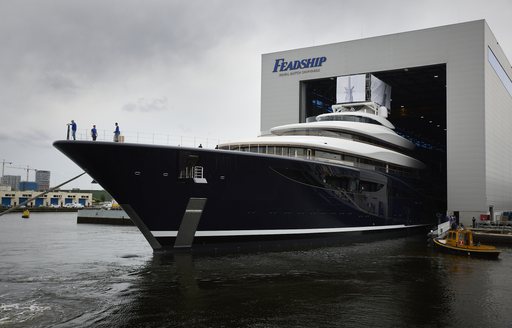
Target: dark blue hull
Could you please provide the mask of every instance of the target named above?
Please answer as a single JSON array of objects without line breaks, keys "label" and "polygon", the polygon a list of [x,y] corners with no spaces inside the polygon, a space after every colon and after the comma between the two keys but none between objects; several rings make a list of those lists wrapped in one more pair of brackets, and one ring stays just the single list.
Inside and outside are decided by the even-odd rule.
[{"label": "dark blue hull", "polygon": [[[109,192],[129,214],[154,249],[186,246],[187,242],[177,245],[177,235],[192,235],[191,245],[206,245],[226,242],[239,243],[249,241],[329,238],[349,233],[353,234],[400,230],[404,228],[430,224],[431,214],[425,209],[426,205],[415,186],[415,180],[407,180],[384,173],[341,165],[302,159],[241,152],[192,148],[99,142],[58,141],[53,144],[82,168]],[[200,167],[203,171],[202,179],[194,178],[193,169]],[[196,199],[200,204],[197,209],[193,203]]]}]

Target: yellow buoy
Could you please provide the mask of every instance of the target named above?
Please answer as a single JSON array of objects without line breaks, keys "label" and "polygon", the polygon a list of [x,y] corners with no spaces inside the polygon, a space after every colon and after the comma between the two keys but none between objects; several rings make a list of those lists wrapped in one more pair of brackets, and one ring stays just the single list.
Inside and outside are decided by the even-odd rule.
[{"label": "yellow buoy", "polygon": [[28,218],[30,217],[30,213],[28,209],[25,209],[22,213],[22,218]]}]

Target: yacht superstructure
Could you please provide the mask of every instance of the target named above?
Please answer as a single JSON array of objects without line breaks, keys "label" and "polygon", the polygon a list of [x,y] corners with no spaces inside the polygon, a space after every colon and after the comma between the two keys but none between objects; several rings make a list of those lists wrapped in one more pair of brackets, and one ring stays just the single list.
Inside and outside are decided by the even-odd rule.
[{"label": "yacht superstructure", "polygon": [[252,139],[242,140],[219,145],[218,149],[246,151],[263,154],[283,156],[336,163],[356,167],[370,168],[388,173],[391,169],[396,172],[407,172],[411,169],[421,169],[425,167],[423,163],[407,155],[401,153],[401,151],[414,149],[414,144],[393,131],[394,127],[392,123],[387,120],[387,109],[374,103],[367,102],[362,103],[338,105],[332,106],[335,112],[320,115],[305,123],[288,124],[272,128],[269,135]]}]

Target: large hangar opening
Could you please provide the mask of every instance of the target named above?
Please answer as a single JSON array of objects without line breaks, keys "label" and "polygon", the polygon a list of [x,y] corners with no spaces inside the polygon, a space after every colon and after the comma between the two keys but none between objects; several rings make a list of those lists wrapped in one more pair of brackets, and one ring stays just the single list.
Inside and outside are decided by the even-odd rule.
[{"label": "large hangar opening", "polygon": [[[422,161],[427,165],[427,169],[422,174],[422,181],[429,186],[430,198],[435,201],[430,205],[435,212],[445,213],[447,206],[447,165],[446,140],[447,130],[446,113],[447,109],[446,92],[446,64],[439,64],[430,66],[412,67],[388,71],[374,72],[367,72],[391,87],[391,93],[388,119],[396,127],[395,131],[415,144],[416,148],[410,155]],[[308,118],[332,111],[331,106],[337,103],[337,76],[322,79],[301,81],[300,121],[305,122]]]}]

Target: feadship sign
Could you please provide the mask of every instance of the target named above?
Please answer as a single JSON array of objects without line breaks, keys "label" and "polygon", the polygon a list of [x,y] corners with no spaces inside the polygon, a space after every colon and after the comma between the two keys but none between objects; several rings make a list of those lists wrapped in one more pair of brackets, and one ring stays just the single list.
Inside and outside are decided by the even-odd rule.
[{"label": "feadship sign", "polygon": [[316,72],[320,71],[320,66],[327,61],[327,57],[316,57],[312,58],[308,58],[297,60],[286,61],[285,58],[276,59],[274,64],[273,73],[277,73],[281,76],[300,74]]}]

